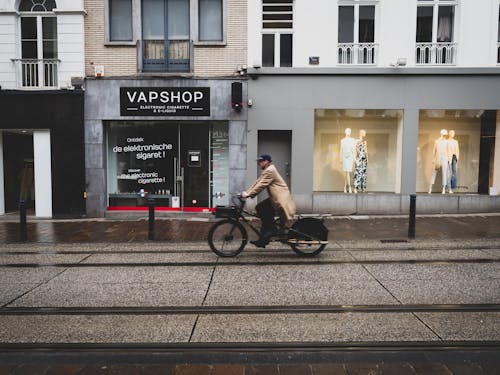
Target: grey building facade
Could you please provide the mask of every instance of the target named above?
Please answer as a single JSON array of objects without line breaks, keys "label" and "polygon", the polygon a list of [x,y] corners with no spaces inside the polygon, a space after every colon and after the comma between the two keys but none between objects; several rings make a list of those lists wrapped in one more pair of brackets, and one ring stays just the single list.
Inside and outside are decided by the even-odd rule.
[{"label": "grey building facade", "polygon": [[[85,86],[85,134],[86,208],[88,217],[103,217],[108,210],[141,210],[145,208],[145,198],[153,196],[158,210],[179,210],[206,211],[219,204],[228,204],[231,195],[243,189],[246,176],[247,108],[241,104],[247,93],[246,80],[237,77],[233,79],[200,79],[143,77],[87,79]],[[235,93],[240,97],[238,103],[234,103]]]},{"label": "grey building facade", "polygon": [[[252,106],[248,111],[248,184],[255,178],[257,171],[253,161],[259,152],[278,153],[282,171],[288,175],[292,192],[300,212],[343,214],[398,214],[408,212],[410,194],[417,194],[417,213],[457,213],[499,211],[500,207],[500,153],[499,131],[500,93],[500,75],[498,69],[446,68],[409,68],[401,69],[395,68],[345,68],[341,69],[315,68],[249,68],[248,99]],[[343,162],[342,139],[348,136],[356,141],[361,130],[365,131],[368,163],[365,171],[357,174],[357,160],[352,161],[352,168],[346,172]],[[461,149],[458,164],[450,153],[448,165],[442,165],[436,158],[436,145],[441,144],[439,139],[451,141],[454,136]],[[454,186],[450,186],[453,169],[455,173]],[[354,159],[359,155],[354,149]],[[360,176],[364,183],[359,184]]]}]

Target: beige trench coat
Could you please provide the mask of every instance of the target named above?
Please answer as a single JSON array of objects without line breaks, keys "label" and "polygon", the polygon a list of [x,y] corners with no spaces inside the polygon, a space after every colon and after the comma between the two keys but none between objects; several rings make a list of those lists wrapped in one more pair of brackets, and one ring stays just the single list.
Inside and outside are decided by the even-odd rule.
[{"label": "beige trench coat", "polygon": [[287,185],[273,164],[269,164],[263,171],[261,175],[252,186],[248,189],[246,191],[252,198],[259,194],[264,188],[267,188],[268,193],[275,210],[284,216],[287,221],[291,221],[296,211],[296,206]]}]

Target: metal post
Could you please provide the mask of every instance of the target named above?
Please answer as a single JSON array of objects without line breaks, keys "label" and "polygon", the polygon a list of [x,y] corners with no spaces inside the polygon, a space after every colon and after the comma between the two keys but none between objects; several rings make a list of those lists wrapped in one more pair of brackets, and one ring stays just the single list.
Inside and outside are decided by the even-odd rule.
[{"label": "metal post", "polygon": [[20,200],[19,205],[20,220],[19,233],[20,238],[19,236],[20,241],[24,242],[27,241],[27,230],[26,209],[26,204],[24,200]]},{"label": "metal post", "polygon": [[415,238],[415,229],[416,209],[416,195],[411,193],[410,198],[410,204],[409,219],[408,238],[413,239]]},{"label": "metal post", "polygon": [[155,214],[154,210],[155,206],[155,202],[153,198],[148,198],[149,218],[149,224],[148,239],[150,240],[154,240],[155,238]]}]

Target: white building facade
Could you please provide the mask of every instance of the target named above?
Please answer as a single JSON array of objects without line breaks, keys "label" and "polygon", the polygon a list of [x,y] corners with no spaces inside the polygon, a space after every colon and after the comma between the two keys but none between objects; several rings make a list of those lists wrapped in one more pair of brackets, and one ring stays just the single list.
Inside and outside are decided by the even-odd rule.
[{"label": "white building facade", "polygon": [[[500,57],[499,46],[500,2],[496,0],[475,1],[471,0],[343,0],[310,2],[302,0],[264,0],[249,3],[248,60],[249,69],[248,98],[252,105],[248,112],[248,182],[254,178],[256,170],[251,160],[260,152],[277,153],[277,166],[288,176],[291,188],[300,210],[307,212],[350,213],[403,213],[408,211],[409,195],[418,193],[417,212],[475,212],[499,210],[500,170]],[[351,144],[351,150],[346,153],[346,143]],[[352,142],[345,142],[343,138],[353,138]]]},{"label": "white building facade", "polygon": [[84,17],[83,0],[0,0],[0,108],[3,114],[0,126],[0,148],[3,155],[0,165],[0,214],[17,210],[20,201],[24,201],[29,209],[33,209],[36,216],[42,217],[82,215],[84,210],[83,92],[74,88],[71,81],[81,82],[84,75]]}]

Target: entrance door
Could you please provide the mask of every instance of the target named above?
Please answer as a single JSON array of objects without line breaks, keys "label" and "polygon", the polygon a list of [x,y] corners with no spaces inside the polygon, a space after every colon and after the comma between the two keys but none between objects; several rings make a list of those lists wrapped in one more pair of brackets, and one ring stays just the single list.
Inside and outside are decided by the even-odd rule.
[{"label": "entrance door", "polygon": [[291,145],[292,135],[291,131],[286,131],[274,130],[270,131],[266,130],[261,130],[258,134],[258,154],[271,154],[274,164],[290,189],[291,177]]},{"label": "entrance door", "polygon": [[28,209],[34,209],[35,205],[34,157],[33,140],[33,134],[19,132],[3,132],[4,172],[4,177],[5,211],[10,212],[18,210],[20,200],[24,200]]},{"label": "entrance door", "polygon": [[209,163],[210,159],[209,148],[209,129],[210,127],[208,123],[182,123],[180,126],[180,153],[179,157],[182,174],[182,180],[181,205],[185,207],[209,207]]}]

